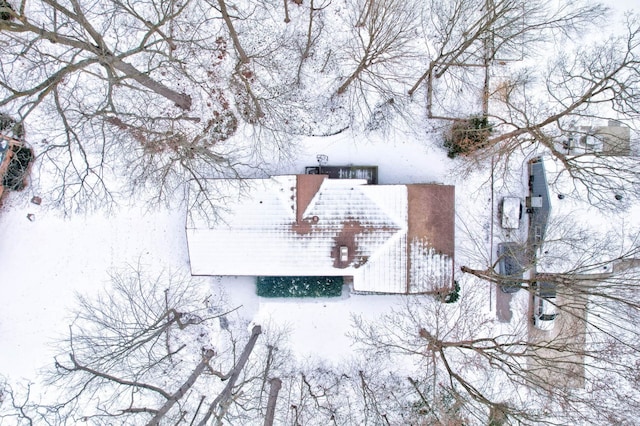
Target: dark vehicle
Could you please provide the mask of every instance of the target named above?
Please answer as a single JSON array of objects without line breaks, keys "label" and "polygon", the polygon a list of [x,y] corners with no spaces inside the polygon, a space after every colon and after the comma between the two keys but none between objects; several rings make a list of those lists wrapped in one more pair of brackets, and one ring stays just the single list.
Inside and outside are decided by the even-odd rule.
[{"label": "dark vehicle", "polygon": [[498,272],[502,277],[498,283],[502,291],[506,293],[516,293],[521,287],[523,275],[527,268],[526,255],[524,248],[520,244],[513,242],[498,243]]},{"label": "dark vehicle", "polygon": [[543,331],[550,331],[554,328],[555,320],[558,315],[557,308],[555,304],[556,288],[553,283],[545,282],[538,282],[535,286],[535,290],[533,300],[533,309],[534,307],[533,322],[535,327]]}]

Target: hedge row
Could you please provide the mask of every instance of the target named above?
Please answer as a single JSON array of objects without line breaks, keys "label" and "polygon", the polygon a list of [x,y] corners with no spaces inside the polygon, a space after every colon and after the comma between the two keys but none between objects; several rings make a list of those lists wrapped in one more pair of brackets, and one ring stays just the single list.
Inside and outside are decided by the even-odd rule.
[{"label": "hedge row", "polygon": [[258,296],[267,297],[340,297],[343,284],[343,277],[301,276],[303,277],[258,277],[257,282],[257,292]]}]

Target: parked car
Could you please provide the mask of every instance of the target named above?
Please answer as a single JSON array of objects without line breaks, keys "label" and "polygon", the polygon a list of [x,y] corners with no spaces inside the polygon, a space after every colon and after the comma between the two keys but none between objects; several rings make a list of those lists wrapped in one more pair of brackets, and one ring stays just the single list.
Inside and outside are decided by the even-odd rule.
[{"label": "parked car", "polygon": [[545,331],[551,331],[554,327],[556,318],[558,314],[556,305],[550,301],[537,295],[534,295],[534,313],[533,318],[534,326],[539,329]]},{"label": "parked car", "polygon": [[518,243],[514,242],[499,243],[497,252],[498,258],[498,273],[503,277],[498,283],[502,291],[506,293],[515,293],[521,288],[523,275],[527,268],[526,255],[524,247]]},{"label": "parked car", "polygon": [[523,207],[522,199],[518,197],[504,197],[502,201],[500,210],[501,218],[501,226],[506,229],[517,229],[520,225],[520,221],[522,217]]},{"label": "parked car", "polygon": [[555,325],[555,320],[558,315],[557,307],[555,303],[556,292],[554,284],[546,282],[540,282],[535,284],[535,289],[533,299],[533,322],[535,327],[543,331],[551,331]]}]

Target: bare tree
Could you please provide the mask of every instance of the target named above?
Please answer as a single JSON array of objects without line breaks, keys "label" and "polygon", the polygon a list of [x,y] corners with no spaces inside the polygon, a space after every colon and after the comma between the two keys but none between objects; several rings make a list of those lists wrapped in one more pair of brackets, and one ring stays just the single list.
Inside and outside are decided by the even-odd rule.
[{"label": "bare tree", "polygon": [[[234,48],[225,35],[225,22],[243,21],[234,15],[235,8],[224,4],[224,19],[220,19],[222,12],[198,2],[168,2],[159,7],[143,2],[133,4],[104,0],[87,7],[81,2],[68,3],[34,2],[23,8],[11,8],[11,19],[2,22],[4,80],[0,89],[0,103],[30,131],[39,159],[37,166],[44,178],[40,181],[49,197],[71,210],[106,206],[123,193],[165,202],[182,201],[184,181],[205,177],[239,177],[253,174],[264,161],[258,150],[275,151],[259,133],[232,143],[226,143],[244,123],[256,125],[273,109],[268,103],[282,105],[282,92],[275,100],[270,86],[261,84],[252,68],[264,69],[259,61],[249,64],[244,60],[236,61],[237,54],[257,59],[266,58],[275,50],[275,43],[269,43],[266,51],[245,53],[239,44]],[[173,86],[175,105],[167,100],[158,85]],[[276,123],[286,121],[279,116],[269,117],[268,129],[280,130]],[[13,71],[20,67],[30,78],[23,78]],[[250,36],[255,37],[263,27],[259,25]],[[137,67],[135,72],[124,63]]]},{"label": "bare tree", "polygon": [[[219,11],[237,54],[237,63],[231,76],[231,81],[239,112],[250,124],[258,124],[265,116],[262,105],[265,100],[261,94],[261,90],[265,88],[260,86],[256,73],[257,64],[250,65],[251,60],[266,56],[263,49],[254,49],[248,52],[243,47],[234,21],[224,0],[217,0],[216,4],[212,6]],[[252,7],[246,11],[239,7],[233,6],[236,13],[235,20],[247,27],[247,22],[258,24],[257,29],[261,30],[258,19],[249,19],[256,11]],[[249,39],[255,35],[248,31]],[[267,46],[267,49],[273,49],[273,46]]]},{"label": "bare tree", "polygon": [[[10,94],[1,101],[3,106],[24,98],[25,108],[23,117],[28,115],[38,104],[70,75],[82,71],[91,73],[91,65],[99,64],[108,71],[105,80],[115,83],[125,84],[123,80],[132,79],[142,86],[173,102],[182,109],[189,110],[191,106],[191,99],[188,95],[179,93],[148,76],[148,70],[141,71],[127,61],[146,49],[144,38],[143,45],[123,51],[111,48],[105,38],[105,32],[95,28],[90,21],[95,15],[87,16],[85,10],[79,2],[71,0],[66,6],[61,3],[44,0],[38,6],[42,15],[37,15],[36,8],[26,9],[24,5],[17,11],[12,8],[8,9],[10,19],[0,21],[0,28],[10,41],[17,42],[19,46],[30,45],[22,54],[33,53],[47,59],[48,68],[53,72],[42,75],[42,81],[36,82],[12,79],[2,83],[2,87]],[[156,34],[160,35],[160,40],[154,39],[153,44],[167,44],[171,50],[173,42],[166,37],[161,28],[167,21],[172,19],[177,15],[170,13],[160,16],[157,23],[143,21],[147,30],[146,39]],[[60,45],[65,54],[57,56],[55,49],[49,49],[50,45]],[[142,21],[144,18],[123,7],[120,12],[129,12],[131,17]],[[46,16],[54,17],[53,21],[41,20]],[[8,69],[4,69],[8,76],[13,75]],[[33,11],[33,18],[27,14]],[[124,78],[118,77],[118,71]],[[84,35],[80,39],[77,34]],[[66,62],[66,58],[72,59]]]},{"label": "bare tree", "polygon": [[293,139],[302,135],[315,135],[323,133],[327,121],[325,111],[317,111],[327,97],[317,85],[317,76],[308,74],[315,73],[324,56],[315,50],[324,25],[321,11],[329,6],[331,2],[325,2],[319,5],[312,3],[308,10],[300,4],[288,13],[301,21],[308,13],[309,21],[307,33],[273,20],[276,15],[281,12],[282,1],[262,0],[257,4],[234,4],[227,2],[224,8],[214,2],[208,3],[223,15],[225,26],[237,54],[232,57],[233,65],[228,78],[228,85],[231,94],[230,99],[239,117],[248,125],[247,134],[253,143],[252,147],[255,158],[261,158],[262,153],[278,153],[276,161],[288,156],[288,152],[292,151]]},{"label": "bare tree", "polygon": [[[111,200],[111,192],[122,188],[122,164],[130,165],[149,151],[175,157],[166,140],[178,141],[179,135],[205,133],[213,121],[234,121],[233,113],[214,80],[201,76],[224,60],[227,50],[211,33],[200,28],[213,19],[193,4],[169,2],[157,8],[143,1],[133,4],[107,0],[94,3],[90,7],[78,1],[60,2],[43,1],[25,3],[9,9],[10,19],[0,21],[2,49],[2,81],[0,85],[0,106],[24,124],[32,136],[43,140],[34,147],[41,160],[39,164],[53,175],[52,197],[73,209],[91,200],[99,204]],[[196,51],[212,54],[190,67],[185,66]],[[225,138],[235,131],[235,126],[227,126]],[[194,98],[197,102],[195,115],[190,115]]]},{"label": "bare tree", "polygon": [[352,59],[356,64],[354,71],[350,74],[337,90],[337,94],[344,94],[354,81],[359,81],[363,84],[377,86],[386,78],[398,75],[399,70],[393,67],[399,67],[405,57],[410,54],[410,45],[413,39],[417,23],[414,4],[406,1],[386,0],[379,1],[369,0],[357,2],[351,7],[358,13],[352,16],[354,29],[354,43],[353,50],[350,54]]},{"label": "bare tree", "polygon": [[218,7],[227,28],[230,36],[233,42],[233,44],[239,57],[240,62],[245,64],[249,62],[249,58],[241,44],[238,34],[236,31],[228,11],[226,4],[224,0],[217,0]]},{"label": "bare tree", "polygon": [[[623,398],[625,402],[613,408],[602,402],[603,394],[617,395],[627,392],[633,396],[636,382],[633,371],[638,353],[638,334],[632,325],[638,321],[640,304],[638,298],[639,271],[638,230],[621,218],[611,214],[607,216],[607,226],[578,221],[575,212],[560,216],[556,211],[539,245],[528,252],[534,255],[522,269],[531,269],[530,275],[506,277],[497,269],[498,258],[491,264],[487,255],[473,259],[474,267],[463,266],[462,271],[473,276],[474,285],[482,286],[482,282],[500,285],[519,286],[523,289],[512,302],[526,300],[526,305],[511,306],[516,315],[512,321],[522,322],[522,313],[529,330],[520,335],[522,350],[519,364],[525,367],[527,380],[524,384],[542,395],[553,390],[553,399],[564,408],[557,413],[574,420],[627,422],[637,408],[635,397]],[[534,293],[559,312],[552,331],[539,331],[530,324],[535,307],[531,302]],[[576,204],[575,210],[587,211],[578,217],[589,217],[588,203]],[[476,250],[479,254],[485,251],[486,242],[480,244]],[[538,292],[538,288],[551,288],[553,292]],[[513,371],[509,377],[516,377],[519,373]]]},{"label": "bare tree", "polygon": [[428,30],[426,38],[430,64],[407,92],[411,97],[425,80],[427,87],[427,113],[430,118],[460,118],[449,112],[433,113],[434,101],[447,110],[448,99],[461,89],[481,93],[482,114],[486,115],[489,107],[490,67],[512,61],[521,61],[557,37],[571,35],[596,22],[603,16],[605,9],[599,5],[564,4],[556,6],[546,1],[525,2],[518,0],[456,0],[448,2],[430,2]]},{"label": "bare tree", "polygon": [[548,153],[557,163],[560,177],[570,177],[574,188],[563,188],[567,196],[586,196],[591,203],[605,209],[617,209],[622,203],[612,202],[614,197],[632,202],[640,195],[637,189],[640,181],[640,171],[634,155],[634,138],[638,129],[637,90],[639,80],[638,67],[638,35],[640,30],[636,16],[630,15],[626,18],[623,35],[612,37],[604,42],[586,47],[579,46],[552,59],[548,66],[517,69],[497,82],[490,92],[491,113],[485,117],[492,132],[466,156],[472,168],[493,163],[498,173],[505,172],[512,158],[519,162],[524,157]]},{"label": "bare tree", "polygon": [[[256,344],[263,330],[256,324],[247,334],[235,324],[232,313],[216,300],[220,297],[207,292],[204,284],[192,282],[179,274],[166,273],[155,277],[145,274],[138,267],[112,274],[113,288],[95,298],[80,297],[75,319],[70,326],[64,355],[56,357],[54,370],[49,373],[48,384],[56,388],[55,396],[37,404],[14,405],[13,416],[21,424],[28,424],[30,417],[43,419],[54,424],[88,421],[99,425],[115,421],[128,423],[167,424],[183,421],[204,425],[212,416],[219,422],[234,415],[231,406],[238,403],[238,393],[245,392],[256,382],[259,389],[263,370]],[[251,406],[245,406],[242,410],[254,410],[262,416],[265,405],[253,396]]]},{"label": "bare tree", "polygon": [[[449,402],[449,407],[465,414],[465,423],[484,424],[488,422],[528,424],[564,424],[573,422],[618,420],[628,422],[637,406],[633,397],[613,408],[601,399],[603,393],[591,394],[592,389],[612,391],[610,384],[617,383],[623,387],[615,392],[635,394],[631,371],[634,367],[627,365],[633,358],[633,352],[614,339],[604,339],[600,333],[584,326],[584,309],[580,317],[582,321],[563,328],[562,333],[553,338],[530,329],[527,313],[522,320],[496,327],[491,312],[484,309],[480,282],[472,279],[463,286],[462,297],[457,304],[448,305],[427,297],[410,299],[403,307],[373,323],[357,322],[358,332],[355,336],[369,357],[390,358],[390,363],[378,367],[391,369],[406,362],[419,366],[410,377],[414,397],[418,396],[423,403],[418,414],[436,416],[442,412],[442,393]],[[611,352],[620,351],[616,359],[611,359]],[[568,309],[561,315],[570,315]]]},{"label": "bare tree", "polygon": [[[497,99],[500,103],[493,119],[499,127],[500,133],[490,139],[489,144],[496,146],[496,151],[507,158],[508,153],[533,145],[538,146],[551,154],[561,165],[561,170],[572,178],[578,189],[586,191],[591,202],[605,208],[611,208],[611,193],[634,200],[640,195],[637,190],[640,175],[636,160],[627,156],[631,153],[631,133],[637,129],[637,91],[640,80],[638,65],[640,27],[636,18],[632,16],[627,18],[626,35],[614,38],[585,50],[579,55],[573,56],[563,55],[556,59],[539,81],[543,82],[548,100],[544,105],[525,94],[537,85],[530,79],[517,79],[521,84],[508,85]],[[590,128],[607,125],[613,121],[627,136],[592,134]],[[577,143],[581,140],[605,137],[616,140],[613,148],[609,146],[593,148]]]},{"label": "bare tree", "polygon": [[384,425],[405,424],[414,424],[434,418],[425,415],[421,420],[412,410],[412,405],[419,403],[408,382],[401,372],[382,371],[378,368],[379,364],[374,365],[371,359],[366,360],[362,359],[332,367],[320,364],[291,368],[283,379],[278,401],[280,409],[276,411],[275,423],[280,424],[330,425],[357,424],[380,424]]},{"label": "bare tree", "polygon": [[41,415],[37,412],[33,412],[33,405],[31,401],[31,384],[26,385],[23,392],[16,392],[7,382],[4,378],[0,377],[0,423],[9,422],[12,424],[34,424],[36,420],[41,420]]},{"label": "bare tree", "polygon": [[329,7],[330,3],[325,1],[319,5],[313,0],[310,0],[309,7],[308,22],[304,45],[304,47],[298,47],[301,51],[299,64],[298,67],[296,79],[296,84],[301,84],[301,75],[303,66],[312,53],[312,49],[322,34],[324,26],[322,19],[316,18],[317,15],[320,15],[323,10]]}]

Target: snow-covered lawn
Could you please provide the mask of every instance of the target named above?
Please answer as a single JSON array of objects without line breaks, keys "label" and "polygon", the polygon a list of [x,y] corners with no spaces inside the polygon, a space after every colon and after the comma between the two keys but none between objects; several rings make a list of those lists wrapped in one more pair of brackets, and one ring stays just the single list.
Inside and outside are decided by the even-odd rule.
[{"label": "snow-covered lawn", "polygon": [[[129,264],[141,264],[146,270],[165,269],[188,271],[188,261],[184,226],[186,212],[182,209],[171,210],[154,206],[121,206],[109,213],[75,214],[66,218],[58,211],[49,206],[46,194],[38,194],[44,199],[41,206],[30,203],[31,194],[29,189],[22,193],[11,193],[0,213],[0,289],[4,306],[0,314],[0,336],[3,348],[0,352],[0,374],[15,378],[34,378],[37,368],[53,361],[48,343],[67,332],[67,326],[72,320],[68,313],[74,302],[74,292],[89,294],[103,287],[109,280],[108,271]],[[243,305],[239,312],[249,320],[271,327],[287,330],[291,349],[301,358],[316,357],[332,362],[344,360],[352,354],[351,340],[345,335],[350,330],[352,314],[362,315],[366,320],[378,318],[401,300],[402,296],[368,296],[343,294],[343,298],[292,300],[258,298],[255,294],[255,281],[249,277],[217,277],[203,280],[223,288],[231,306]],[[489,217],[469,219],[466,215],[476,216],[483,208],[472,208],[468,203],[487,202],[480,197],[469,197],[466,188],[479,185],[486,175],[470,182],[455,176],[453,163],[436,144],[439,135],[433,133],[431,141],[410,139],[390,141],[383,138],[369,139],[367,135],[346,132],[330,138],[309,138],[301,144],[295,160],[279,166],[273,173],[303,173],[304,166],[317,165],[316,154],[326,154],[331,165],[358,164],[379,165],[379,184],[433,182],[464,185],[457,193],[457,221],[476,226],[489,221]],[[456,260],[459,264],[467,255],[462,251]],[[36,215],[33,222],[26,219],[29,213]]]}]

